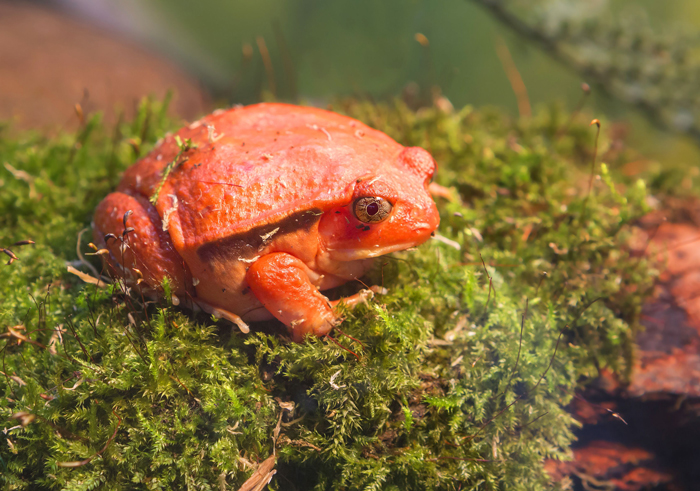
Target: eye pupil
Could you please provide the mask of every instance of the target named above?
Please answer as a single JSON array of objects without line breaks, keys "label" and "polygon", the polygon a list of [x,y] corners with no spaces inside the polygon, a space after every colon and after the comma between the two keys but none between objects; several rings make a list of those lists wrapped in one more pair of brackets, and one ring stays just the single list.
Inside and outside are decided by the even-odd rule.
[{"label": "eye pupil", "polygon": [[356,218],[363,223],[377,223],[386,219],[392,211],[392,204],[387,200],[381,197],[361,197],[356,199],[353,205],[353,211]]}]

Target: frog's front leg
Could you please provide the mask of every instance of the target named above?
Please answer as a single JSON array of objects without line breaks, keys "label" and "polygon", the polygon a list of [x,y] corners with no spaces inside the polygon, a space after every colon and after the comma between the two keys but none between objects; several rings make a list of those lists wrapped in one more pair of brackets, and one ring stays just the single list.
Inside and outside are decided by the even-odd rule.
[{"label": "frog's front leg", "polygon": [[[329,301],[311,282],[307,266],[297,258],[287,253],[271,253],[257,260],[248,270],[246,279],[252,292],[271,314],[287,326],[294,341],[300,342],[308,333],[323,337],[339,322],[339,318],[333,309],[340,301]],[[366,299],[371,293],[360,293],[343,300],[351,307]]]}]

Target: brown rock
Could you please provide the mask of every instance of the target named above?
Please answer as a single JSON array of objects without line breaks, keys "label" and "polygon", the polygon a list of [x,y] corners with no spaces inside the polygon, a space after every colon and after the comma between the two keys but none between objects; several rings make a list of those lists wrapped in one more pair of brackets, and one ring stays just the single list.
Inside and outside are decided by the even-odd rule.
[{"label": "brown rock", "polygon": [[628,391],[628,395],[635,397],[653,394],[682,395],[689,397],[700,397],[700,226],[687,223],[662,223],[658,226],[649,225],[646,231],[650,241],[644,253],[658,261],[661,271],[654,297],[644,308],[642,319],[644,330],[637,337],[638,359]]},{"label": "brown rock", "polygon": [[73,129],[79,124],[73,107],[80,102],[84,112],[104,111],[106,123],[115,122],[115,107],[124,109],[126,118],[133,116],[135,107],[142,97],[150,95],[162,100],[169,89],[175,90],[170,113],[191,120],[208,110],[207,97],[195,81],[171,63],[139,46],[50,10],[22,3],[8,3],[0,1],[0,120],[12,120],[15,126],[21,129],[33,128],[48,129],[60,128]]},{"label": "brown rock", "polygon": [[560,481],[570,476],[583,489],[612,489],[626,491],[649,489],[698,489],[697,459],[700,455],[698,411],[697,406],[700,399],[700,223],[696,220],[700,215],[700,202],[674,200],[670,209],[658,211],[644,218],[629,245],[633,251],[654,261],[661,272],[653,296],[644,307],[641,320],[644,328],[636,337],[636,361],[629,385],[621,384],[612,372],[603,370],[600,378],[590,385],[584,394],[577,394],[568,408],[573,416],[584,425],[578,434],[583,443],[573,450],[573,460],[569,462],[547,462],[547,468],[553,478]]},{"label": "brown rock", "polygon": [[673,477],[659,466],[654,455],[644,449],[606,441],[593,441],[573,451],[574,457],[571,462],[546,461],[545,468],[554,481],[561,481],[567,476],[575,476],[583,485],[585,489],[613,489],[621,491],[639,491],[662,485],[667,485],[666,489],[678,489],[673,487]]}]

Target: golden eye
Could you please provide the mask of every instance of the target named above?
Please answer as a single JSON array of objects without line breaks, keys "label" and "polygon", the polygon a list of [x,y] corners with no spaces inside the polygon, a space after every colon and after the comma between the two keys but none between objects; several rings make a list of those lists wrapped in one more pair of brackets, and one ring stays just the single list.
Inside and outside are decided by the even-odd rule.
[{"label": "golden eye", "polygon": [[376,223],[385,220],[389,215],[392,209],[391,203],[385,199],[380,197],[364,197],[356,199],[353,206],[353,211],[357,219],[365,223]]}]

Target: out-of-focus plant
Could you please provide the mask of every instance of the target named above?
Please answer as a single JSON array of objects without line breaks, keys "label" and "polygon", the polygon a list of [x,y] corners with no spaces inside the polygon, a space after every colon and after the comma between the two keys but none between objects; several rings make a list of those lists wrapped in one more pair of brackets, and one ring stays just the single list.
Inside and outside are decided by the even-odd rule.
[{"label": "out-of-focus plant", "polygon": [[691,136],[700,144],[700,51],[697,38],[683,32],[661,33],[652,29],[645,15],[613,15],[608,7],[608,1],[582,2],[574,0],[471,0],[486,9],[500,22],[539,47],[555,59],[572,68],[609,95],[626,102],[641,110],[653,123]]}]

